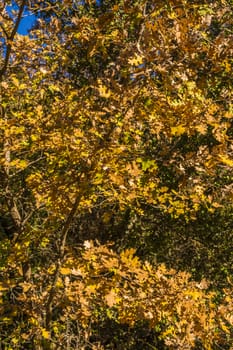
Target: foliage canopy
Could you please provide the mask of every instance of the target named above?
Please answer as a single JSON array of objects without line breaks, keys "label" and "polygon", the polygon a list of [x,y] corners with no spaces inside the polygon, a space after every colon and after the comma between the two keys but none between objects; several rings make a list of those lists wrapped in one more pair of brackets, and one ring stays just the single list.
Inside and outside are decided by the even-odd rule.
[{"label": "foliage canopy", "polygon": [[[0,7],[0,104],[0,195],[0,344],[5,349],[101,349],[126,348],[197,349],[230,349],[233,340],[232,257],[232,198],[233,138],[232,125],[232,1],[188,1],[183,0],[155,1],[57,1],[17,0],[11,17],[6,10],[12,1],[3,1]],[[17,29],[26,9],[36,13],[37,22],[28,36],[17,35]],[[140,346],[130,335],[137,329],[143,340]],[[111,333],[100,331],[111,324],[117,339],[111,339]]]}]

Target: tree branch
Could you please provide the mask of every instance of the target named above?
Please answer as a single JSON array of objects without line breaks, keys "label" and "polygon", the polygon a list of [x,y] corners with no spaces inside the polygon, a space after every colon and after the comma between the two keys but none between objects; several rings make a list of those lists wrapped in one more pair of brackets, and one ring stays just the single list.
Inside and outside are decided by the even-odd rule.
[{"label": "tree branch", "polygon": [[17,17],[15,23],[15,24],[9,37],[7,37],[7,42],[6,53],[4,61],[3,66],[0,71],[0,82],[7,70],[7,68],[9,61],[12,48],[12,43],[19,26],[26,4],[26,0],[22,0]]},{"label": "tree branch", "polygon": [[66,242],[69,229],[77,210],[81,200],[86,190],[86,186],[84,186],[81,191],[80,191],[76,197],[75,201],[71,210],[63,226],[61,233],[61,238],[62,236],[59,252],[59,258],[57,261],[56,268],[53,277],[52,284],[47,301],[45,309],[46,309],[46,314],[45,325],[47,330],[50,330],[50,324],[52,313],[52,305],[56,290],[56,284],[59,276],[61,264],[64,258]]}]

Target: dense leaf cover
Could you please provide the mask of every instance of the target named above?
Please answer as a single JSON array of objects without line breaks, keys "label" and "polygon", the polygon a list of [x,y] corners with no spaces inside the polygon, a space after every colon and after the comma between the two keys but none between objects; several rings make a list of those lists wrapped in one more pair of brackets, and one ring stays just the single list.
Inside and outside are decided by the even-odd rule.
[{"label": "dense leaf cover", "polygon": [[[232,57],[232,2],[226,0],[210,1],[160,0],[84,1],[62,0],[58,1],[20,0],[14,2],[14,11],[9,15],[8,7],[13,2],[3,0],[0,6],[0,204],[0,347],[7,350],[26,349],[44,350],[63,349],[232,349],[233,337],[233,249],[232,180],[233,176]],[[28,8],[36,14],[37,21],[27,37],[17,34],[19,23]]]}]

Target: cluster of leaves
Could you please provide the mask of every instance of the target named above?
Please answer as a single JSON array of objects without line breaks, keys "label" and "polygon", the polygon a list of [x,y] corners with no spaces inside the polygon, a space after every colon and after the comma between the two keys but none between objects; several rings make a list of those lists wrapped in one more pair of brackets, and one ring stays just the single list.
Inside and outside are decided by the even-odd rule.
[{"label": "cluster of leaves", "polygon": [[[159,342],[169,349],[189,349],[200,346],[206,349],[219,346],[229,348],[232,341],[232,286],[230,280],[232,256],[232,171],[233,167],[232,128],[232,61],[231,57],[232,25],[232,5],[230,1],[128,1],[33,1],[2,1],[0,18],[0,181],[0,278],[1,306],[0,333],[4,349],[98,348],[113,347],[113,343],[103,344],[104,336],[98,341],[98,330],[108,321],[134,329],[142,322],[141,328],[156,332],[154,346]],[[27,37],[16,33],[25,10],[34,12],[38,20]],[[216,278],[223,290],[211,291],[203,277]],[[172,268],[193,272],[199,282],[193,282],[188,272],[177,272]],[[126,249],[133,246],[143,259],[142,264],[134,254],[134,250]],[[170,266],[152,264],[154,257]],[[97,248],[92,245],[91,239],[102,242]],[[113,251],[108,248],[108,241],[113,241]],[[9,7],[13,3],[13,9],[9,15]]]},{"label": "cluster of leaves", "polygon": [[[2,303],[1,312],[2,316],[1,327],[1,333],[5,335],[4,345],[10,349],[27,348],[29,343],[35,348],[42,342],[43,346],[50,339],[57,349],[68,347],[75,341],[80,350],[86,339],[94,335],[95,325],[109,319],[121,324],[127,324],[132,328],[140,321],[146,321],[148,329],[156,329],[159,338],[170,348],[191,349],[199,342],[207,349],[211,349],[213,344],[225,346],[233,336],[232,321],[233,315],[231,290],[225,289],[221,302],[216,303],[217,294],[208,290],[208,283],[204,280],[200,283],[191,281],[189,273],[166,269],[165,265],[160,265],[155,270],[149,262],[142,264],[136,256],[133,249],[126,250],[120,254],[116,254],[108,246],[94,246],[91,241],[85,241],[84,248],[69,254],[60,267],[55,283],[51,281],[57,265],[52,264],[34,274],[34,279],[27,282],[23,280],[23,274],[19,268],[13,279],[1,284]],[[47,285],[52,285],[54,295],[49,329],[46,328],[47,317],[51,310],[47,309],[51,291]],[[10,336],[8,332],[10,328],[15,330]],[[93,342],[93,349],[97,343]]]}]

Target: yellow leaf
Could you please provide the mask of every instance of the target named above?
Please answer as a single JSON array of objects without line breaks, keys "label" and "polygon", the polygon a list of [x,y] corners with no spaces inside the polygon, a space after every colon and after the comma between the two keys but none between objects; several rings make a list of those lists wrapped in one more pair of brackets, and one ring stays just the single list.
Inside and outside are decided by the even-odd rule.
[{"label": "yellow leaf", "polygon": [[108,98],[111,96],[111,92],[106,86],[101,83],[101,81],[99,81],[99,85],[98,90],[101,97]]},{"label": "yellow leaf", "polygon": [[186,293],[187,296],[192,297],[192,299],[196,300],[200,298],[201,297],[201,293],[199,291],[193,290],[194,291],[190,291]]},{"label": "yellow leaf", "polygon": [[63,280],[60,278],[58,278],[56,282],[56,287],[59,288],[63,288],[64,284],[63,286]]},{"label": "yellow leaf", "polygon": [[38,135],[36,135],[32,134],[31,137],[31,141],[35,141],[38,140]]},{"label": "yellow leaf", "polygon": [[13,340],[11,340],[13,344],[15,344],[19,343],[19,339],[15,337],[13,338],[11,339]]},{"label": "yellow leaf", "polygon": [[69,275],[71,272],[71,270],[72,269],[63,267],[60,269],[60,273],[63,275]]},{"label": "yellow leaf", "polygon": [[139,66],[137,65],[143,64],[144,58],[144,57],[137,54],[134,56],[135,57],[129,59],[128,62],[130,65]]},{"label": "yellow leaf", "polygon": [[19,81],[15,76],[14,78],[13,76],[12,81],[15,86],[15,87],[19,87]]},{"label": "yellow leaf", "polygon": [[115,30],[113,30],[110,35],[110,37],[114,39],[118,37],[119,35],[119,30],[117,29]]},{"label": "yellow leaf", "polygon": [[47,271],[49,274],[53,274],[55,270],[55,268],[56,268],[54,264],[50,266],[47,270]]},{"label": "yellow leaf", "polygon": [[25,293],[29,291],[30,290],[32,285],[30,283],[25,282],[18,284],[23,288],[23,292],[25,292]]},{"label": "yellow leaf", "polygon": [[216,202],[215,202],[211,204],[213,205],[212,206],[215,208],[220,208],[224,206]]},{"label": "yellow leaf", "polygon": [[233,160],[229,158],[228,157],[223,155],[219,155],[220,161],[225,164],[231,167],[233,167]]},{"label": "yellow leaf", "polygon": [[36,318],[32,317],[29,319],[29,323],[34,325],[38,325],[38,320]]},{"label": "yellow leaf", "polygon": [[0,283],[0,291],[5,291],[9,289],[7,285],[4,283]]},{"label": "yellow leaf", "polygon": [[164,186],[162,187],[158,190],[162,193],[164,193],[168,191],[168,187]]},{"label": "yellow leaf", "polygon": [[200,134],[205,135],[207,132],[207,125],[203,124],[199,124],[201,125],[196,125],[195,128]]},{"label": "yellow leaf", "polygon": [[19,168],[23,169],[27,167],[28,163],[26,160],[19,160],[18,165]]},{"label": "yellow leaf", "polygon": [[42,328],[41,329],[41,333],[43,338],[45,339],[49,339],[50,338],[50,334],[46,329]]},{"label": "yellow leaf", "polygon": [[225,322],[219,322],[221,323],[221,327],[224,332],[228,334],[230,334],[230,330],[228,328],[224,323]]},{"label": "yellow leaf", "polygon": [[96,292],[97,285],[89,285],[86,287],[86,291],[88,295],[89,295]]},{"label": "yellow leaf", "polygon": [[179,136],[185,133],[186,130],[184,126],[182,125],[178,125],[174,127],[171,127],[171,134],[175,136]]}]

